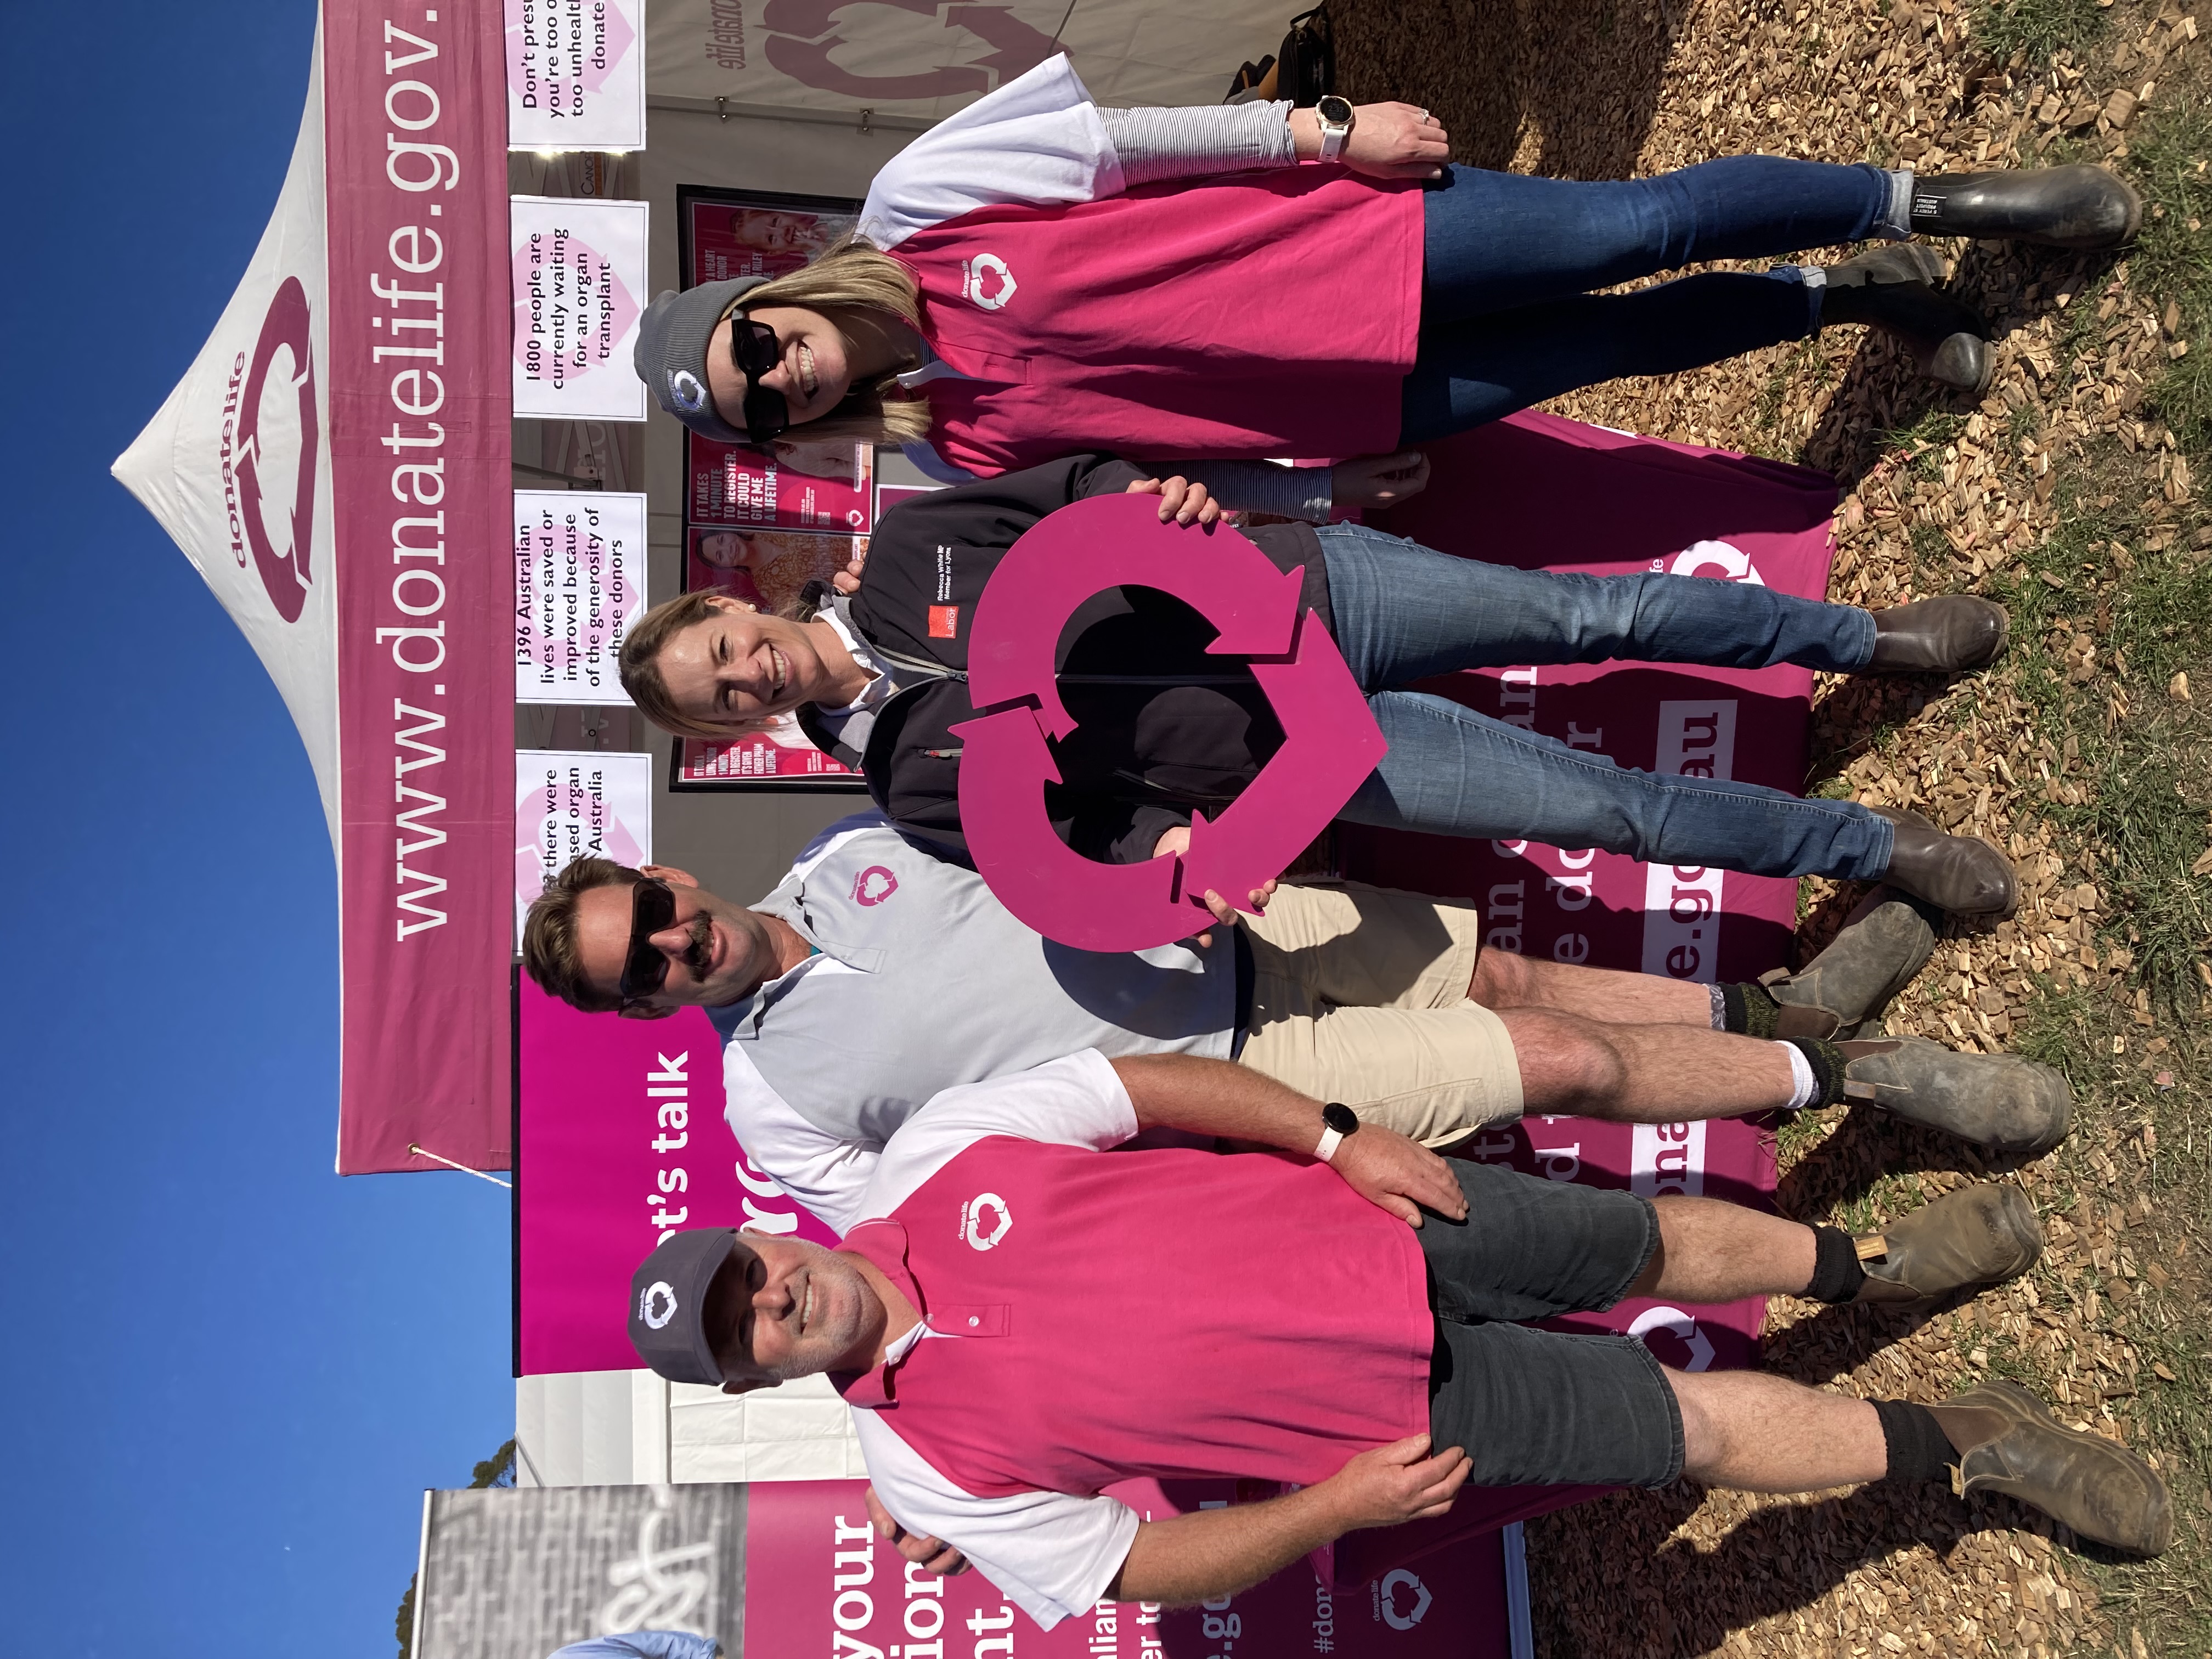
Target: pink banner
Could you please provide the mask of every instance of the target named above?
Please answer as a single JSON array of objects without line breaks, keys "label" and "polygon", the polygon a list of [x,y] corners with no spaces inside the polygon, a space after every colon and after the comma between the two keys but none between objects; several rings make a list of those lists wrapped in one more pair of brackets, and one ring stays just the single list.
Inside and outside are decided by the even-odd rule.
[{"label": "pink banner", "polygon": [[[1426,1549],[1413,1528],[1354,1536],[1376,1540],[1358,1577],[1327,1583],[1304,1560],[1252,1588],[1191,1609],[1105,1601],[1044,1632],[976,1572],[942,1580],[906,1565],[867,1530],[862,1481],[754,1483],[748,1487],[744,1654],[753,1655],[905,1653],[908,1659],[940,1659],[946,1652],[1036,1659],[1236,1659],[1240,1651],[1256,1659],[1505,1659],[1510,1651],[1503,1550],[1498,1535],[1458,1536],[1444,1547]],[[1273,1496],[1274,1486],[1225,1481],[1158,1483],[1146,1480],[1109,1489],[1149,1519]]]},{"label": "pink banner", "polygon": [[702,1012],[690,1008],[666,1020],[646,1021],[580,1013],[548,995],[525,977],[520,985],[520,1113],[516,1260],[520,1310],[519,1358],[521,1374],[636,1368],[623,1317],[631,1273],[671,1228],[750,1225],[831,1243],[836,1237],[746,1161],[723,1121],[722,1042]]},{"label": "pink banner", "polygon": [[[1755,459],[1626,436],[1545,415],[1525,414],[1432,447],[1437,483],[1381,525],[1442,550],[1519,566],[1607,574],[1660,568],[1824,598],[1832,555],[1832,482],[1824,475]],[[1340,836],[1347,875],[1476,902],[1485,908],[1488,947],[1697,981],[1745,980],[1786,962],[1796,923],[1796,883],[1701,868],[1660,868],[1603,852],[1403,834],[1346,826]],[[1421,688],[1639,769],[1734,779],[1795,792],[1803,784],[1812,672],[1791,667],[1752,672],[1618,664],[1595,667],[1524,667],[1445,677]],[[1759,1119],[1632,1127],[1571,1117],[1534,1118],[1480,1139],[1466,1154],[1557,1180],[1768,1204],[1776,1182],[1771,1131]],[[1754,1364],[1763,1298],[1719,1306],[1680,1307],[1632,1298],[1609,1313],[1558,1322],[1562,1328],[1626,1331],[1643,1338],[1664,1364],[1695,1370]],[[1474,1494],[1436,1527],[1443,1532],[1518,1519],[1575,1501],[1582,1489],[1526,1488]]]},{"label": "pink banner", "polygon": [[410,1141],[466,1165],[498,1169],[508,1164],[510,1096],[506,1021],[512,753],[511,567],[495,553],[512,535],[502,10],[489,0],[397,10],[332,1],[325,9],[331,442],[337,576],[343,1017],[339,1170],[348,1173],[437,1167],[408,1153]]}]

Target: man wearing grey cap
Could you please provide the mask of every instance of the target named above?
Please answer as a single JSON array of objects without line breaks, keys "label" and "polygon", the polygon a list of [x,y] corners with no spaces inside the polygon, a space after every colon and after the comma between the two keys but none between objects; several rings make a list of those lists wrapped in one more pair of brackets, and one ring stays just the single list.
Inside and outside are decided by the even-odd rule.
[{"label": "man wearing grey cap", "polygon": [[[937,1096],[892,1138],[842,1247],[705,1228],[673,1234],[634,1276],[628,1328],[639,1354],[663,1377],[740,1393],[824,1373],[853,1410],[872,1483],[908,1559],[945,1565],[949,1546],[1045,1627],[1109,1599],[1186,1603],[1242,1589],[1350,1530],[1443,1514],[1464,1484],[1666,1485],[1679,1477],[1747,1491],[1802,1492],[1893,1478],[1997,1492],[2040,1508],[2083,1536],[2146,1554],[2164,1549],[2173,1523],[2166,1488],[2143,1458],[2092,1433],[2065,1429],[2025,1389],[1993,1379],[1937,1406],[1847,1398],[1760,1373],[1672,1371],[1635,1338],[1532,1329],[1518,1322],[1610,1309],[1631,1296],[1692,1306],[1780,1293],[1828,1303],[1920,1303],[2011,1279],[2037,1260],[2041,1238],[2032,1206],[2008,1184],[1964,1188],[1866,1238],[1699,1197],[1644,1198],[1451,1160],[1235,1066],[1183,1054],[1105,1058],[1093,1051]],[[1148,1521],[1103,1491],[1124,1480],[1229,1478],[1282,1482],[1294,1490],[1264,1502]],[[1276,1149],[1273,1153],[1113,1150],[1158,1127]],[[1966,1231],[1923,1224],[1951,1212],[1978,1218]]]}]

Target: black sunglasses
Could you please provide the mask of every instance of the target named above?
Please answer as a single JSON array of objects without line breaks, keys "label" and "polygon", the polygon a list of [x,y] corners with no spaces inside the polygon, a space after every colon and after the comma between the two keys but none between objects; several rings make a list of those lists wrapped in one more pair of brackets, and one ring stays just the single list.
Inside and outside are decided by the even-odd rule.
[{"label": "black sunglasses", "polygon": [[765,446],[789,428],[788,404],[783,393],[761,386],[761,377],[772,371],[781,359],[782,349],[775,331],[765,324],[733,313],[731,318],[731,356],[733,366],[747,380],[741,412],[748,438],[754,445]]},{"label": "black sunglasses", "polygon": [[625,1005],[657,994],[665,985],[669,958],[651,942],[653,935],[668,927],[674,921],[676,901],[672,887],[663,879],[644,877],[633,885],[633,920],[626,958],[617,989]]}]

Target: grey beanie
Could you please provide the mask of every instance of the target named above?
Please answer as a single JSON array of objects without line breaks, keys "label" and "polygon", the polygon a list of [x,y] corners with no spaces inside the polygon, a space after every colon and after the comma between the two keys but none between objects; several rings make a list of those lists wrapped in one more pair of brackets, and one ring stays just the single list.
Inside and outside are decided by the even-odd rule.
[{"label": "grey beanie", "polygon": [[665,290],[647,307],[634,351],[634,368],[663,409],[699,434],[724,443],[749,444],[748,434],[728,424],[719,415],[708,388],[705,353],[710,338],[723,316],[740,296],[770,280],[765,276],[747,276],[699,285],[683,291]]}]

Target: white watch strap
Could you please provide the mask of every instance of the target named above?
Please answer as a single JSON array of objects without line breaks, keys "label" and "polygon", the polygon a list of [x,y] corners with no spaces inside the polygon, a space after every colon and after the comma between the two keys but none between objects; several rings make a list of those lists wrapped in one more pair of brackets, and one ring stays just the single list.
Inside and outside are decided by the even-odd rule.
[{"label": "white watch strap", "polygon": [[1325,1128],[1313,1155],[1318,1160],[1326,1163],[1333,1162],[1333,1155],[1345,1138],[1343,1133],[1331,1127]]},{"label": "white watch strap", "polygon": [[1351,125],[1334,126],[1321,124],[1322,140],[1318,160],[1323,162],[1334,162],[1340,157],[1348,142],[1351,131]]}]

